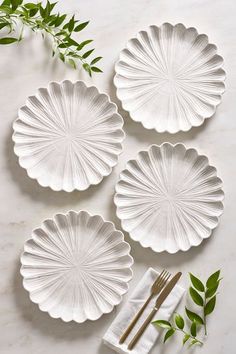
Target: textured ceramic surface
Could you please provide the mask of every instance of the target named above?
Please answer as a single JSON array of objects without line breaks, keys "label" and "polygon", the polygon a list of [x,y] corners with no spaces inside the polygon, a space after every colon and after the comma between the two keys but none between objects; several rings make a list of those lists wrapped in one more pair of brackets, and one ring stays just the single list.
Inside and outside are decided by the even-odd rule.
[{"label": "textured ceramic surface", "polygon": [[30,177],[37,179],[40,185],[50,187],[54,190],[64,190],[68,192],[75,190],[85,190],[92,184],[97,184],[106,176],[110,174],[113,166],[117,164],[118,156],[122,150],[122,142],[124,138],[124,133],[122,129],[123,121],[117,110],[116,104],[111,103],[106,94],[100,94],[96,87],[87,87],[81,80],[74,83],[66,81],[61,83],[51,82],[47,88],[40,88],[36,95],[28,98],[26,104],[19,111],[19,118],[15,121],[13,139],[15,143],[14,151],[19,157],[19,164],[26,169]]},{"label": "textured ceramic surface", "polygon": [[173,25],[166,23],[159,27],[151,25],[147,31],[138,32],[137,37],[128,41],[127,46],[121,53],[115,68],[116,74],[114,80],[117,90],[117,96],[121,101],[124,109],[129,111],[132,119],[142,123],[144,127],[150,129],[154,128],[159,132],[166,132],[175,133],[179,131],[187,131],[193,126],[199,126],[203,123],[204,119],[212,116],[221,100],[225,88],[224,83],[225,73],[222,68],[223,60],[221,56],[217,55],[217,49],[215,45],[209,44],[208,37],[203,34],[199,34],[195,28],[187,28],[182,24]]},{"label": "textured ceramic surface", "polygon": [[219,217],[223,211],[222,201],[224,197],[222,189],[222,182],[217,176],[216,169],[210,165],[206,156],[199,155],[195,149],[188,149],[182,144],[173,145],[165,143],[160,146],[153,145],[146,151],[141,151],[136,159],[128,162],[125,170],[121,172],[119,181],[116,186],[115,203],[117,207],[117,215],[122,221],[122,226],[130,235],[132,239],[140,242],[143,247],[150,247],[157,252],[166,251],[170,253],[174,253],[180,250],[186,251],[192,246],[196,246],[211,235],[212,230],[218,225]]},{"label": "textured ceramic surface", "polygon": [[112,311],[113,307],[121,302],[122,296],[128,289],[128,283],[132,277],[131,266],[133,262],[130,252],[130,247],[124,240],[123,234],[116,230],[113,223],[104,221],[102,217],[97,215],[93,216],[84,211],[78,212],[70,211],[66,214],[56,214],[53,219],[46,219],[40,228],[34,230],[31,238],[25,243],[24,252],[21,258],[21,272],[25,289],[29,291],[31,300],[39,305],[40,310],[48,312],[52,318],[60,318],[67,322],[72,320],[81,323],[88,319],[96,320],[104,313]]}]

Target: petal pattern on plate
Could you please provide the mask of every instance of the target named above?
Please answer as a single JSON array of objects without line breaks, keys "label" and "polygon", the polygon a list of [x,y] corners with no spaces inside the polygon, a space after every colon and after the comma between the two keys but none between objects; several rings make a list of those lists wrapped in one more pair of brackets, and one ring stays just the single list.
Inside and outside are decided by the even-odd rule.
[{"label": "petal pattern on plate", "polygon": [[105,221],[98,215],[92,216],[84,211],[78,212],[70,211],[66,214],[56,214],[53,219],[46,220],[39,229],[35,229],[32,234],[32,238],[25,243],[24,250],[21,259],[21,272],[25,289],[29,291],[31,300],[39,305],[40,309],[48,312],[53,318],[62,318],[65,322],[73,320],[81,323],[88,319],[96,320],[104,313],[110,312],[121,300],[123,295],[128,289],[128,283],[132,277],[131,267],[133,260],[130,254],[130,247],[124,240],[123,234],[115,229],[114,224]]},{"label": "petal pattern on plate", "polygon": [[207,157],[198,154],[195,149],[188,149],[182,144],[173,145],[165,142],[162,146],[153,145],[146,151],[141,151],[138,155],[136,160],[132,160],[127,163],[126,169],[121,172],[119,181],[116,186],[116,194],[114,200],[117,207],[117,216],[121,219],[123,229],[129,232],[132,239],[140,242],[143,247],[150,247],[157,252],[167,251],[172,254],[180,250],[186,251],[192,246],[198,246],[203,239],[209,237],[213,229],[218,225],[219,217],[223,211],[223,199],[222,182],[217,176],[215,168],[209,165]]},{"label": "petal pattern on plate", "polygon": [[124,138],[123,125],[123,120],[117,112],[116,104],[111,103],[107,95],[99,93],[96,87],[88,87],[81,81],[73,83],[67,80],[61,83],[52,82],[45,88],[40,88],[36,95],[28,98],[26,104],[19,111],[19,116],[13,126],[14,130],[13,139],[15,143],[14,151],[19,157],[19,162],[22,167],[26,168],[29,176],[36,179],[43,186],[48,186],[55,190],[64,190],[69,192],[75,190],[85,190],[92,184],[97,184],[106,176],[110,174],[113,166],[117,164],[118,156],[122,150],[122,142]]},{"label": "petal pattern on plate", "polygon": [[159,27],[151,25],[147,31],[142,31],[138,33],[136,38],[129,40],[125,49],[121,51],[120,56],[115,68],[116,74],[114,80],[117,90],[117,96],[121,100],[123,108],[130,112],[131,119],[142,123],[144,127],[150,129],[154,128],[159,132],[167,131],[171,133],[188,130],[193,126],[198,126],[202,124],[205,118],[211,117],[220,101],[225,88],[224,83],[225,73],[222,68],[223,60],[217,53],[216,45],[209,44],[207,35],[199,34],[195,28],[187,28],[182,24],[173,25],[166,23]]}]

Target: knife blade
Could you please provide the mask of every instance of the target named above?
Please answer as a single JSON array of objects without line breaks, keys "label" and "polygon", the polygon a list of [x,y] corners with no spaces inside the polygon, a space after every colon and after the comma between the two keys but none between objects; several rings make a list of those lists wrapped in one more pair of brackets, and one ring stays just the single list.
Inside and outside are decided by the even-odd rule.
[{"label": "knife blade", "polygon": [[174,275],[166,286],[163,290],[160,295],[157,299],[155,305],[154,309],[155,307],[158,310],[161,306],[162,304],[168,296],[179,280],[183,273],[179,272]]},{"label": "knife blade", "polygon": [[157,299],[155,305],[153,309],[133,338],[129,344],[128,347],[129,350],[132,350],[135,345],[138,341],[144,332],[145,330],[152,320],[154,316],[173,289],[183,273],[179,272],[174,275],[166,286],[162,291],[158,298]]}]

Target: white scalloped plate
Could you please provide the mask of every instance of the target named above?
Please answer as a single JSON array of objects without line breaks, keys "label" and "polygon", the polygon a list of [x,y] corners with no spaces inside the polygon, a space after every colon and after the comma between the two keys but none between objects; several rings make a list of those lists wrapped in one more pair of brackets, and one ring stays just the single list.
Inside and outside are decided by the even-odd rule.
[{"label": "white scalloped plate", "polygon": [[173,145],[165,142],[162,146],[151,145],[148,150],[139,152],[137,158],[128,162],[125,169],[121,172],[119,181],[116,186],[116,193],[114,199],[117,209],[117,215],[121,220],[123,229],[129,233],[131,238],[140,242],[143,247],[150,247],[156,252],[166,251],[172,254],[180,250],[186,251],[192,246],[196,246],[211,235],[212,231],[218,224],[220,216],[223,212],[223,202],[224,196],[221,179],[217,177],[216,169],[210,165],[206,156],[201,155],[194,149],[188,149],[182,144]]},{"label": "white scalloped plate", "polygon": [[208,37],[204,34],[199,34],[195,28],[187,28],[182,24],[173,25],[165,23],[159,27],[150,25],[146,31],[140,31],[135,38],[129,40],[125,49],[121,51],[118,61],[115,66],[116,74],[114,78],[114,83],[117,88],[117,95],[122,103],[123,108],[129,112],[132,119],[142,123],[145,128],[154,129],[158,132],[164,132],[175,133],[179,131],[188,131],[191,127],[203,125],[204,119],[212,116],[221,100],[224,89],[225,72],[222,68],[224,59],[218,55],[216,46],[209,43]]},{"label": "white scalloped plate", "polygon": [[60,318],[66,322],[73,320],[80,323],[88,319],[96,321],[102,314],[111,312],[115,305],[120,304],[123,295],[128,291],[128,283],[132,277],[132,269],[133,260],[130,254],[130,245],[124,241],[124,237],[121,231],[116,230],[114,224],[103,220],[102,216],[96,215],[92,216],[84,211],[77,212],[70,211],[65,214],[57,214],[51,219],[45,220],[40,228],[33,230],[31,239],[26,241],[21,259],[21,270],[24,288],[29,291],[31,300],[39,305],[40,310],[48,312],[51,317]]},{"label": "white scalloped plate", "polygon": [[18,117],[13,126],[14,130],[13,139],[15,143],[14,150],[19,159],[20,165],[27,170],[28,175],[38,181],[40,185],[51,188],[56,191],[63,190],[70,192],[74,190],[85,190],[91,185],[100,183],[102,178],[110,174],[113,166],[117,164],[118,156],[122,151],[122,142],[124,138],[123,125],[123,119],[117,112],[116,104],[111,103],[107,95],[99,93],[96,87],[87,87],[84,82],[80,81],[73,83],[67,80],[61,83],[51,82],[47,88],[40,88],[36,94],[28,98],[25,105],[19,110]]}]

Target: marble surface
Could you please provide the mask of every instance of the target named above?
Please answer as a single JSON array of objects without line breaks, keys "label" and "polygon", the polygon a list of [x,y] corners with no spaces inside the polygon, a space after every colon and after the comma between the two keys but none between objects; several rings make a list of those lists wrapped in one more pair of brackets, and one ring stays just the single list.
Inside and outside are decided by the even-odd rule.
[{"label": "marble surface", "polygon": [[[18,46],[0,47],[0,164],[1,172],[0,205],[1,225],[0,246],[0,265],[1,269],[0,284],[0,354],[50,354],[57,353],[108,354],[112,351],[101,344],[101,338],[115,316],[126,300],[110,314],[103,316],[100,320],[79,325],[75,323],[66,324],[59,320],[52,319],[30,302],[27,292],[22,287],[22,281],[19,271],[19,258],[24,242],[30,235],[32,229],[40,224],[42,220],[60,211],[85,209],[92,213],[101,213],[105,219],[114,221],[119,229],[120,223],[115,214],[115,208],[112,200],[116,181],[127,160],[135,157],[138,150],[146,148],[150,143],[174,142],[183,142],[189,147],[195,147],[202,153],[208,155],[211,163],[217,167],[219,176],[224,180],[225,202],[225,212],[218,227],[211,238],[189,252],[172,255],[164,254],[156,254],[150,250],[143,249],[126,235],[126,240],[130,242],[135,263],[133,281],[129,284],[132,290],[147,267],[161,268],[165,267],[172,271],[181,270],[184,274],[181,284],[187,285],[187,272],[192,271],[203,278],[220,267],[224,277],[215,312],[209,320],[209,336],[204,347],[198,353],[231,354],[235,352],[234,346],[235,318],[236,307],[235,298],[236,286],[234,270],[236,266],[235,235],[235,213],[236,191],[235,185],[236,165],[235,161],[236,143],[236,107],[235,102],[236,90],[235,0],[181,0],[177,1],[165,0],[116,0],[64,1],[60,0],[60,8],[70,13],[76,12],[84,20],[91,19],[90,25],[81,37],[94,37],[97,53],[104,56],[102,67],[105,73],[95,75],[91,80],[83,72],[79,73],[50,58],[48,54],[48,48],[42,41],[40,36],[29,36]],[[160,24],[167,21],[173,23],[183,22],[186,26],[194,26],[202,33],[208,33],[211,42],[217,44],[220,54],[225,58],[225,69],[227,73],[226,92],[215,116],[205,122],[203,126],[173,136],[144,130],[140,124],[133,122],[119,106],[119,110],[125,120],[125,129],[127,137],[124,143],[124,152],[121,156],[118,164],[109,177],[105,178],[101,184],[81,193],[57,193],[39,186],[37,182],[28,178],[25,171],[19,167],[13,152],[12,136],[12,122],[16,118],[18,107],[22,105],[28,95],[33,94],[38,87],[46,85],[50,80],[74,79],[83,78],[111,96],[112,100],[118,104],[113,84],[114,64],[126,41],[138,31],[151,24]],[[161,354],[180,353],[174,342],[163,346],[160,342],[153,352]],[[184,302],[178,310],[182,311]]]}]

